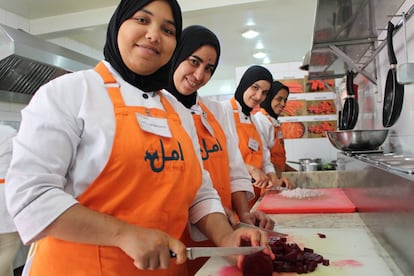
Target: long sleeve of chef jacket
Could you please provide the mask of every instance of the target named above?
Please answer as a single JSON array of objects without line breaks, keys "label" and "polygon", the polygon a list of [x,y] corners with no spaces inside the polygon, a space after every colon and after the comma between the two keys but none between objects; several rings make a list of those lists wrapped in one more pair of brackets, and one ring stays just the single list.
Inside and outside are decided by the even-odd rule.
[{"label": "long sleeve of chef jacket", "polygon": [[274,130],[275,128],[271,121],[270,121],[266,115],[261,112],[258,112],[254,114],[255,119],[257,123],[257,127],[262,136],[264,144],[268,147],[266,148],[270,149],[274,146],[275,142]]}]

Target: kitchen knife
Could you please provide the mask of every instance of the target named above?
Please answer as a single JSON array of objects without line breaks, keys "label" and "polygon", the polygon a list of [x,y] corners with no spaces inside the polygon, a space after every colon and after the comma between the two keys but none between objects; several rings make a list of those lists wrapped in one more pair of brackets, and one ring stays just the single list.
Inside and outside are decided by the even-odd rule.
[{"label": "kitchen knife", "polygon": [[[191,260],[201,257],[223,256],[236,255],[247,255],[255,253],[264,250],[265,246],[259,246],[255,247],[191,247],[187,248],[187,258]],[[176,257],[176,253],[171,251],[170,252],[170,257]]]},{"label": "kitchen knife", "polygon": [[267,229],[253,225],[247,223],[239,222],[238,224],[233,227],[236,229],[240,227],[245,227],[257,229],[264,231],[273,236],[282,237],[286,237],[289,235],[284,233],[283,233],[272,230]]}]

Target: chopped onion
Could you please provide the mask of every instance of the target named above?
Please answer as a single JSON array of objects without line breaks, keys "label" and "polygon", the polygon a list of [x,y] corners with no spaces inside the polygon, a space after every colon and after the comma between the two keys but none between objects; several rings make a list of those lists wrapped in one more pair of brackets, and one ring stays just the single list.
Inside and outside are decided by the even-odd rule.
[{"label": "chopped onion", "polygon": [[298,187],[298,188],[293,189],[289,190],[284,190],[281,192],[280,193],[281,196],[289,198],[294,198],[298,199],[315,197],[319,197],[323,195],[323,192],[313,189],[306,189]]}]

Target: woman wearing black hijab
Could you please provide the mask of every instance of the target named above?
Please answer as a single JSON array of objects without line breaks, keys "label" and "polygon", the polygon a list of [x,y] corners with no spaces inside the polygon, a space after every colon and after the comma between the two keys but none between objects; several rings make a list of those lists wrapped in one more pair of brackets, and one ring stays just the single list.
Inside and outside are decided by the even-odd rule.
[{"label": "woman wearing black hijab", "polygon": [[263,147],[262,138],[258,132],[254,118],[250,112],[264,101],[273,81],[272,74],[265,67],[254,65],[246,70],[241,79],[236,89],[234,97],[228,101],[223,103],[228,115],[231,119],[234,133],[238,139],[238,144],[244,161],[252,180],[255,190],[255,200],[257,200],[263,190],[275,186],[279,186],[285,184],[285,179],[279,179],[271,162],[270,158],[270,154],[267,148]]},{"label": "woman wearing black hijab", "polygon": [[[232,213],[234,209],[240,221],[254,225],[257,219],[262,227],[273,229],[275,223],[266,214],[260,211],[249,212],[248,198],[253,198],[254,193],[250,177],[247,171],[237,145],[234,141],[234,137],[226,137],[229,132],[226,128],[230,125],[225,122],[226,118],[220,103],[199,97],[197,91],[209,81],[217,67],[220,54],[220,46],[219,41],[215,34],[203,26],[194,25],[184,28],[181,41],[173,58],[171,78],[169,92],[192,113],[200,145],[204,168],[209,172],[214,186],[218,192],[229,217],[236,224],[235,218]],[[200,258],[193,261],[188,262],[188,275],[194,275],[208,258]],[[187,231],[181,240],[188,246],[215,246],[210,242],[193,242]]]},{"label": "woman wearing black hijab", "polygon": [[[24,271],[31,275],[123,275],[185,275],[183,263],[186,259],[186,246],[179,240],[189,219],[207,236],[221,245],[236,246],[244,234],[256,245],[267,242],[258,231],[233,231],[227,220],[217,192],[212,188],[209,176],[202,168],[200,151],[190,115],[171,95],[157,91],[167,86],[171,57],[181,36],[181,13],[178,3],[173,0],[122,0],[110,21],[104,51],[105,59],[93,69],[68,74],[51,81],[39,89],[28,106],[22,112],[22,119],[6,181],[6,202],[22,239],[26,244],[35,242]],[[170,259],[170,251],[176,252],[176,258]]]},{"label": "woman wearing black hijab", "polygon": [[[197,25],[193,25],[184,29],[181,41],[178,45],[175,53],[172,59],[172,67],[169,84],[168,91],[182,103],[185,107],[190,108],[195,105],[198,97],[197,90],[206,84],[212,77],[218,65],[220,54],[220,44],[216,35],[208,29],[202,26]],[[177,68],[185,61],[186,61],[196,67],[201,66],[203,62],[207,62],[204,66],[204,74],[196,80],[196,83],[192,85],[188,84],[184,84],[186,78],[185,73],[181,75]],[[193,55],[193,53],[203,46],[210,46],[210,48],[205,51],[207,55],[208,61],[202,60],[198,57]],[[190,79],[185,82],[191,81]],[[177,79],[181,77],[183,79]]]},{"label": "woman wearing black hijab", "polygon": [[276,170],[280,176],[283,171],[297,171],[286,163],[286,153],[284,143],[283,135],[278,118],[286,105],[289,94],[289,88],[280,82],[278,81],[274,81],[270,90],[265,100],[260,104],[261,108],[259,112],[255,113],[255,118],[258,124],[257,126],[264,139],[264,143],[270,151],[272,162],[276,169]]}]

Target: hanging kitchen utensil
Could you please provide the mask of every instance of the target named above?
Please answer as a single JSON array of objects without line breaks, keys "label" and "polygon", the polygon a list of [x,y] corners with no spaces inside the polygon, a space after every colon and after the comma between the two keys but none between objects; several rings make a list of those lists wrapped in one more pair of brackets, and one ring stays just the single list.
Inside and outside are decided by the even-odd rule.
[{"label": "hanging kitchen utensil", "polygon": [[354,106],[353,103],[354,99],[351,97],[347,96],[345,100],[344,105],[342,111],[341,126],[340,130],[345,130],[349,129],[349,126],[353,111]]},{"label": "hanging kitchen utensil", "polygon": [[341,120],[340,130],[346,130],[350,129],[353,118],[353,116],[355,112],[355,100],[353,95],[349,95],[350,88],[350,84],[353,85],[353,80],[351,75],[354,72],[348,71],[346,77],[346,83],[347,95],[342,109],[341,116],[342,116],[340,122]]},{"label": "hanging kitchen utensil", "polygon": [[397,74],[397,79],[398,83],[402,84],[402,85],[414,83],[414,63],[409,63],[408,60],[407,40],[406,25],[406,18],[407,14],[403,12],[402,19],[403,28],[404,36],[404,47],[406,63],[403,63],[398,65]]},{"label": "hanging kitchen utensil", "polygon": [[340,109],[338,112],[338,120],[337,127],[338,129],[342,129],[342,112]]},{"label": "hanging kitchen utensil", "polygon": [[348,71],[347,76],[347,90],[348,96],[354,98],[350,101],[353,106],[352,110],[352,114],[349,117],[348,127],[347,129],[349,130],[354,128],[357,122],[358,117],[359,113],[359,105],[356,97],[356,93],[354,89],[354,81],[355,73],[352,71]]},{"label": "hanging kitchen utensil", "polygon": [[401,113],[404,95],[404,86],[398,83],[396,73],[397,60],[395,54],[393,46],[393,36],[394,26],[392,22],[388,22],[387,36],[387,40],[388,54],[390,64],[390,68],[388,72],[386,82],[384,95],[383,112],[383,127],[391,127],[398,119]]}]

